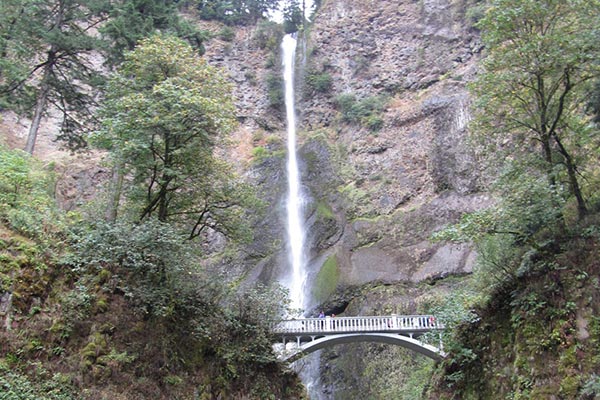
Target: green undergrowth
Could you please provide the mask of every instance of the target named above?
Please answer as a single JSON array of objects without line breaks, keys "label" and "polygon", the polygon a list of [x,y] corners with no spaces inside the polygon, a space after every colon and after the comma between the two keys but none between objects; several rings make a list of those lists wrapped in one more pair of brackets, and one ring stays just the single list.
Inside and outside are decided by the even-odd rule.
[{"label": "green undergrowth", "polygon": [[[219,278],[209,279],[197,273],[192,277],[193,284],[185,285],[181,279],[189,280],[191,271],[169,270],[169,262],[164,258],[163,271],[154,270],[160,251],[143,249],[136,244],[137,233],[127,231],[122,243],[102,235],[102,239],[86,233],[88,256],[81,255],[77,249],[61,262],[42,258],[34,243],[3,228],[1,258],[3,310],[0,332],[0,382],[7,391],[0,395],[0,399],[88,399],[111,398],[117,399],[232,398],[300,398],[302,390],[295,374],[282,370],[272,351],[267,313],[278,314],[268,301],[285,304],[280,292],[265,288],[235,294],[219,282]],[[99,246],[109,245],[105,254]],[[3,301],[12,296],[12,305]],[[157,247],[164,249],[167,242]]]},{"label": "green undergrowth", "polygon": [[242,291],[228,285],[222,275],[209,273],[201,268],[202,253],[199,246],[193,246],[174,226],[151,220],[140,223],[91,221],[61,212],[55,205],[51,172],[22,152],[0,148],[0,331],[0,400],[116,399],[248,399],[303,398],[303,389],[295,374],[278,363],[272,348],[270,320],[284,313],[288,303],[285,291],[278,287],[258,287]]},{"label": "green undergrowth", "polygon": [[600,387],[597,373],[600,369],[600,259],[600,230],[593,216],[586,225],[573,232],[549,239],[538,249],[520,252],[515,275],[497,281],[486,301],[473,310],[476,317],[458,327],[454,335],[449,357],[434,376],[435,388],[429,398],[452,399],[591,399],[600,398]]}]

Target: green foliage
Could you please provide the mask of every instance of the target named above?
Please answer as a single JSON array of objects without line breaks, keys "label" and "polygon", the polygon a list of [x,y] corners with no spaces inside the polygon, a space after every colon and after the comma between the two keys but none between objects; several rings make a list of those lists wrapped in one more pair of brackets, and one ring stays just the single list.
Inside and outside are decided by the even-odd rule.
[{"label": "green foliage", "polygon": [[259,146],[252,149],[252,153],[253,161],[258,163],[265,159],[268,156],[269,152],[265,147]]},{"label": "green foliage", "polygon": [[33,152],[39,126],[36,122],[46,112],[47,104],[54,103],[62,115],[61,132],[58,138],[73,150],[86,145],[82,134],[94,120],[91,108],[94,104],[94,97],[101,73],[94,70],[89,62],[85,61],[93,51],[99,49],[101,40],[91,33],[104,9],[104,2],[96,0],[82,0],[68,1],[12,0],[0,4],[0,14],[7,17],[0,19],[0,48],[2,61],[0,65],[0,102],[9,106],[21,115],[34,114],[26,148],[29,153]]},{"label": "green foliage", "polygon": [[596,124],[600,123],[600,82],[597,82],[591,90],[590,96],[587,102],[587,111],[592,113],[594,123]]},{"label": "green foliage", "polygon": [[[96,123],[95,112],[97,95],[104,82],[103,72],[89,61],[95,52],[103,50],[109,64],[113,66],[122,61],[124,51],[132,49],[138,41],[158,30],[173,33],[184,38],[202,52],[202,42],[207,36],[179,17],[175,2],[151,0],[106,2],[102,0],[52,1],[26,0],[13,0],[0,3],[0,105],[14,109],[20,115],[34,115],[26,150],[32,154],[39,127],[36,121],[46,112],[48,104],[54,104],[62,115],[61,131],[57,138],[71,149],[76,150],[87,145],[87,133]],[[95,34],[99,20],[101,35]]]},{"label": "green foliage", "polygon": [[600,58],[595,27],[599,24],[598,1],[572,0],[565,1],[553,0],[494,0],[485,16],[477,25],[482,31],[482,36],[488,51],[483,70],[472,87],[476,100],[476,116],[472,130],[480,141],[494,153],[489,155],[500,164],[509,159],[529,165],[527,173],[544,175],[550,190],[561,190],[559,182],[568,181],[567,190],[577,204],[578,218],[583,218],[587,211],[582,189],[580,175],[589,170],[597,156],[590,145],[598,136],[598,129],[590,129],[589,118],[578,105],[584,104],[589,96],[591,82],[600,75],[596,60]]},{"label": "green foliage", "polygon": [[30,157],[27,153],[17,150],[8,150],[0,145],[0,218],[13,229],[24,235],[42,242],[56,240],[66,228],[65,218],[59,213],[54,200],[52,190],[54,183],[54,175],[49,171],[45,171],[40,163]]},{"label": "green foliage", "polygon": [[253,382],[254,390],[264,390],[259,371],[274,366],[276,361],[272,348],[271,324],[281,319],[290,312],[288,292],[280,286],[268,287],[259,286],[248,290],[241,290],[233,286],[224,301],[224,313],[213,320],[210,326],[210,346],[219,358],[216,365],[219,369],[222,380],[214,383],[224,390],[228,390],[233,382],[243,377],[253,377],[260,379]]},{"label": "green foliage", "polygon": [[463,215],[458,223],[434,234],[433,239],[438,240],[448,240],[458,242],[466,242],[470,241],[479,242],[486,239],[486,235],[511,235],[515,241],[531,243],[537,233],[544,231],[549,232],[560,228],[562,222],[561,215],[562,208],[565,204],[565,193],[556,187],[549,187],[543,177],[533,171],[521,168],[513,164],[499,177],[494,187],[500,196],[499,204],[482,211]]},{"label": "green foliage", "polygon": [[235,31],[229,27],[228,28],[227,26],[222,28],[219,32],[219,37],[223,40],[229,42],[233,41],[235,37]]},{"label": "green foliage", "polygon": [[291,33],[296,32],[302,28],[305,23],[304,13],[299,0],[287,0],[284,7],[283,12],[283,20],[284,18],[283,26],[285,33]]},{"label": "green foliage", "polygon": [[456,224],[451,225],[439,231],[433,233],[431,237],[433,241],[450,241],[458,243],[473,241],[477,241],[478,239],[482,239],[485,234],[493,231],[496,225],[495,215],[492,209],[488,209],[480,212],[468,213],[462,215],[459,222]]},{"label": "green foliage", "polygon": [[[372,344],[368,346],[370,351],[366,353],[368,361],[365,363],[363,371],[359,366],[356,370],[362,377],[360,382],[367,382],[368,384],[362,385],[353,392],[359,396],[351,398],[385,399],[410,400],[421,400],[426,398],[425,390],[429,383],[434,364],[432,360],[422,357],[414,357],[409,350],[390,345],[382,346]],[[358,345],[352,345],[352,351]]]},{"label": "green foliage", "polygon": [[[156,318],[172,316],[177,307],[185,307],[196,300],[190,276],[196,276],[197,269],[193,264],[194,257],[189,248],[184,243],[182,236],[169,225],[150,219],[138,225],[125,223],[107,224],[100,223],[91,231],[83,230],[75,238],[74,248],[75,252],[69,261],[79,270],[84,269],[91,271],[113,268],[115,273],[125,273],[126,279],[124,289],[133,306],[141,313],[150,315]],[[67,297],[67,301],[72,304],[71,309],[89,312],[91,301],[83,286],[80,291],[75,291],[71,297]],[[76,314],[78,318],[83,316]]]},{"label": "green foliage", "polygon": [[[592,399],[595,394],[595,380],[592,374],[597,370],[599,360],[597,344],[597,318],[598,306],[596,296],[598,282],[587,273],[596,270],[598,245],[598,240],[580,237],[574,228],[568,238],[559,235],[551,236],[536,248],[525,251],[509,241],[499,246],[497,260],[510,261],[509,270],[511,277],[507,279],[499,274],[497,265],[491,271],[496,274],[500,283],[493,286],[488,295],[479,295],[477,313],[482,319],[460,326],[455,336],[460,348],[470,349],[477,358],[462,354],[457,361],[454,351],[450,350],[450,358],[444,362],[444,380],[454,385],[450,392],[461,398],[547,398],[558,393],[562,399]],[[480,281],[484,275],[490,275],[490,270],[477,270],[474,275],[474,281]],[[581,319],[587,320],[586,335],[581,336]],[[498,236],[488,238],[492,244],[498,244]],[[589,384],[589,392],[583,390]]]},{"label": "green foliage", "polygon": [[509,164],[509,168],[501,175],[497,183],[497,187],[502,199],[497,219],[503,223],[504,229],[519,232],[520,238],[526,240],[542,230],[550,231],[560,229],[562,222],[561,217],[567,194],[566,190],[560,186],[549,186],[542,176],[529,169]]},{"label": "green foliage", "polygon": [[269,106],[280,110],[284,105],[284,96],[283,79],[280,74],[276,73],[267,73],[266,81],[268,92]]},{"label": "green foliage", "polygon": [[466,11],[465,16],[471,24],[476,25],[485,15],[486,9],[487,11],[488,6],[485,2],[481,2],[484,4],[476,4],[469,6]]},{"label": "green foliage", "polygon": [[207,20],[217,20],[232,25],[248,25],[266,17],[269,12],[277,9],[279,5],[278,0],[199,0],[197,3],[200,18]]},{"label": "green foliage", "polygon": [[230,85],[219,71],[197,56],[192,48],[177,38],[166,36],[155,36],[141,42],[134,52],[129,54],[119,72],[111,79],[106,101],[101,112],[104,128],[95,135],[95,144],[109,150],[116,164],[121,165],[133,180],[125,192],[129,209],[135,213],[134,218],[145,219],[155,216],[162,221],[172,221],[189,229],[190,238],[197,237],[210,228],[231,237],[248,237],[248,231],[242,220],[244,207],[254,205],[250,189],[240,184],[228,165],[214,157],[213,148],[232,130],[236,123]]},{"label": "green foliage", "polygon": [[199,30],[180,16],[177,1],[139,0],[134,2],[121,0],[113,3],[108,12],[108,21],[100,27],[101,36],[107,40],[105,51],[109,64],[115,66],[122,62],[125,53],[134,49],[139,41],[158,32],[169,33],[179,37],[186,41],[201,53],[204,53],[203,42],[207,39],[207,34]]},{"label": "green foliage", "polygon": [[581,392],[582,396],[588,396],[584,398],[595,399],[600,398],[600,376],[596,375],[597,374],[592,374],[587,381],[583,384],[583,388]]},{"label": "green foliage", "polygon": [[328,220],[336,218],[330,206],[326,203],[320,200],[317,204],[317,210],[316,208],[317,215],[320,219],[324,219]]},{"label": "green foliage", "polygon": [[305,78],[307,86],[314,92],[321,93],[329,93],[331,90],[333,81],[331,75],[327,72],[319,72],[311,70],[307,73]]},{"label": "green foliage", "polygon": [[354,181],[338,189],[341,194],[348,200],[347,213],[350,218],[369,217],[374,217],[374,212],[372,207],[367,207],[364,205],[369,203],[369,193],[357,184],[358,183]]},{"label": "green foliage", "polygon": [[62,374],[56,374],[49,379],[41,382],[32,382],[27,376],[16,370],[11,369],[4,365],[0,359],[0,394],[0,400],[73,400],[77,398],[74,389],[64,381]]},{"label": "green foliage", "polygon": [[357,123],[366,127],[372,131],[378,131],[383,125],[383,120],[381,116],[385,108],[387,100],[381,96],[377,96],[369,97],[359,100],[352,94],[344,94],[337,97],[336,102],[338,108],[342,115],[342,120],[349,123]]},{"label": "green foliage", "polygon": [[475,244],[478,254],[476,270],[477,284],[484,292],[489,293],[498,287],[520,275],[532,272],[527,253],[535,254],[548,243],[548,238],[561,232],[563,220],[560,215],[565,203],[565,193],[558,188],[549,186],[542,175],[514,163],[508,164],[493,187],[500,196],[497,204],[485,210],[462,215],[459,222],[434,233],[431,238],[435,241],[471,242]]},{"label": "green foliage", "polygon": [[282,30],[281,25],[269,20],[261,21],[258,24],[254,34],[253,39],[259,48],[271,50],[273,53],[277,53],[282,40],[283,34]]}]

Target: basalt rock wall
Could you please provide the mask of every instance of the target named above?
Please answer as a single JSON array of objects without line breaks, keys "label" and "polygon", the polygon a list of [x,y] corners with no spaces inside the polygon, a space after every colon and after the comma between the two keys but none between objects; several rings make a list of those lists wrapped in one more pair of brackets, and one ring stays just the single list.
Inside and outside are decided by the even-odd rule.
[{"label": "basalt rock wall", "polygon": [[[489,205],[490,199],[482,192],[476,159],[465,142],[470,100],[466,85],[474,76],[481,50],[478,34],[467,15],[476,2],[443,0],[401,1],[327,0],[321,5],[310,26],[300,33],[297,61],[297,111],[299,118],[299,149],[304,188],[310,199],[305,211],[311,246],[311,271],[309,280],[315,304],[326,302],[345,289],[371,282],[419,281],[448,274],[470,272],[475,255],[469,246],[430,243],[431,233],[467,212]],[[251,279],[268,280],[280,275],[285,264],[284,228],[282,204],[285,193],[284,158],[285,124],[279,105],[269,103],[269,80],[278,73],[277,50],[260,48],[257,41],[261,30],[256,26],[239,32],[232,43],[208,44],[210,60],[228,70],[236,83],[241,126],[238,132],[238,159],[246,160],[243,168],[248,177],[255,180],[271,206],[254,246],[261,249],[261,260],[249,266]],[[382,106],[355,119],[346,117],[340,98],[353,98],[354,104],[377,102]]]}]

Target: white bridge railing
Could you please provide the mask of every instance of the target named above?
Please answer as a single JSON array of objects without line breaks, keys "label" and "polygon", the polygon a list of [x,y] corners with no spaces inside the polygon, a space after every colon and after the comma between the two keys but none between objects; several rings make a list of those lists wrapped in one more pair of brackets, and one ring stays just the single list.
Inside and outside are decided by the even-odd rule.
[{"label": "white bridge railing", "polygon": [[445,327],[432,315],[392,315],[388,316],[337,317],[313,318],[305,318],[284,320],[274,324],[273,333],[285,336],[319,336],[343,333],[375,332],[403,333],[410,335],[424,333],[435,330],[441,330]]}]

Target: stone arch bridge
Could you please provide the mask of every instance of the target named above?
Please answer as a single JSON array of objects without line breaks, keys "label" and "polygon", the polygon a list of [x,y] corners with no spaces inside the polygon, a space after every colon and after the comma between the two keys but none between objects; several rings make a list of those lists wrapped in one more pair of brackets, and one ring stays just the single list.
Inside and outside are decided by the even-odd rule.
[{"label": "stone arch bridge", "polygon": [[[293,362],[314,351],[337,344],[359,342],[378,342],[397,345],[407,348],[435,360],[440,360],[446,355],[443,351],[441,340],[441,332],[445,327],[432,315],[390,315],[388,316],[332,317],[320,318],[304,318],[284,320],[275,324],[273,330],[274,336],[280,338],[283,345],[279,357],[281,361]],[[436,332],[440,334],[440,346],[436,347],[422,342],[418,338],[428,332]]]}]

